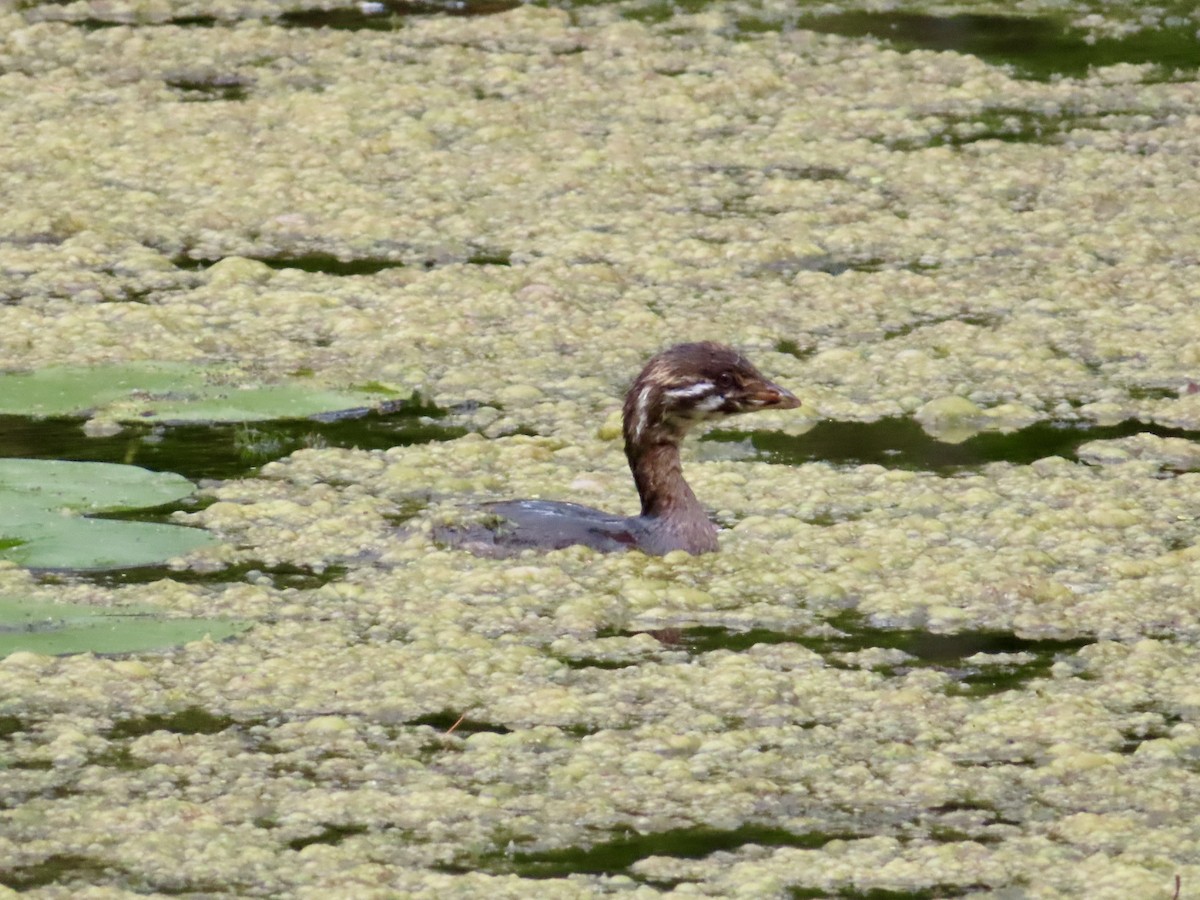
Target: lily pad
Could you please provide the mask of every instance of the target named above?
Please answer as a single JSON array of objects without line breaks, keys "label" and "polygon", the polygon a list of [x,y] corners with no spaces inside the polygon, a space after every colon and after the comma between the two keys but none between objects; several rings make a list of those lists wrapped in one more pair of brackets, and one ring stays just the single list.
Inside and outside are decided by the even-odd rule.
[{"label": "lily pad", "polygon": [[183,476],[116,464],[54,460],[0,459],[0,557],[31,568],[104,569],[152,565],[193,551],[212,542],[212,537],[203,530],[168,524],[85,518],[86,513],[116,512],[168,504],[191,494],[195,487]]},{"label": "lily pad", "polygon": [[223,619],[166,618],[162,611],[142,608],[107,609],[15,598],[0,597],[0,658],[19,651],[56,655],[86,652],[115,654],[167,648],[207,637],[222,640],[249,628],[249,623]]},{"label": "lily pad", "polygon": [[230,373],[182,363],[145,363],[86,367],[53,367],[29,373],[0,374],[0,414],[49,417],[99,415],[126,421],[177,422],[215,421],[230,422],[309,417],[349,409],[373,406],[394,396],[392,391],[332,390],[306,382],[295,381],[281,384],[229,383]]},{"label": "lily pad", "polygon": [[82,415],[119,400],[127,400],[138,394],[154,394],[177,391],[188,393],[205,389],[206,385],[201,369],[184,364],[158,363],[135,363],[126,365],[87,367],[52,367],[28,373],[0,374],[0,414],[29,415],[49,417]]},{"label": "lily pad", "polygon": [[319,390],[299,385],[278,385],[269,387],[249,388],[209,387],[188,397],[157,402],[147,410],[148,415],[138,417],[167,422],[241,422],[305,418],[337,411],[363,407],[381,399],[383,395]]}]

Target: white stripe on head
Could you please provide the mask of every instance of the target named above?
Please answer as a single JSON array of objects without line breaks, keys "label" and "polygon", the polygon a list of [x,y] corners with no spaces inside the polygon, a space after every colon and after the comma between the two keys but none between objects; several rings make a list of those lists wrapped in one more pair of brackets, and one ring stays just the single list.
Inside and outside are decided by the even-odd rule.
[{"label": "white stripe on head", "polygon": [[647,424],[649,402],[652,389],[650,385],[646,385],[641,390],[638,395],[635,407],[635,416],[633,434],[635,442],[640,440]]},{"label": "white stripe on head", "polygon": [[703,396],[713,390],[714,386],[712,382],[704,381],[691,384],[686,386],[665,391],[663,395],[674,399],[685,399]]},{"label": "white stripe on head", "polygon": [[726,399],[723,394],[714,394],[703,399],[694,406],[694,411],[705,412],[713,412],[720,408],[724,403]]}]

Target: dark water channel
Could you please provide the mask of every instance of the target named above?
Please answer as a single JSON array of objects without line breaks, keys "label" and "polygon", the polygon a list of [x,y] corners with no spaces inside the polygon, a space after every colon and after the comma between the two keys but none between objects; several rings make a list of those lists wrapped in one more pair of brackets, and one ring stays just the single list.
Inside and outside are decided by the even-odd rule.
[{"label": "dark water channel", "polygon": [[[890,663],[878,669],[884,674],[898,676],[917,668],[933,669],[948,674],[947,692],[980,696],[1016,689],[1034,679],[1048,676],[1053,663],[1091,643],[1091,638],[1030,640],[1003,631],[969,631],[941,635],[922,630],[884,629],[869,626],[856,612],[846,612],[828,621],[837,631],[836,635],[817,635],[757,629],[736,631],[720,627],[704,626],[660,631],[653,634],[665,647],[684,650],[691,656],[722,650],[740,652],[760,644],[799,644],[821,655],[828,665],[837,668],[857,667],[846,655],[873,649],[900,650],[906,657],[899,663]],[[588,660],[574,661],[574,667],[587,668]],[[979,661],[967,662],[977,656]]]},{"label": "dark water channel", "polygon": [[1090,68],[1125,63],[1154,63],[1166,74],[1176,69],[1195,70],[1200,63],[1200,43],[1196,36],[1196,22],[1180,16],[1165,27],[1138,31],[1123,38],[1096,37],[1054,18],[968,14],[942,16],[900,11],[851,11],[798,19],[796,27],[848,37],[875,37],[904,52],[919,49],[972,54],[992,64],[1011,65],[1019,75],[1034,79],[1047,79],[1055,75],[1082,77]]},{"label": "dark water channel", "polygon": [[781,464],[794,465],[819,461],[845,465],[877,464],[888,468],[925,471],[948,475],[998,462],[1026,464],[1051,456],[1073,457],[1078,446],[1089,441],[1119,439],[1147,432],[1157,436],[1200,440],[1200,432],[1166,427],[1131,419],[1113,426],[1098,426],[1075,422],[1041,422],[1007,433],[983,432],[957,444],[938,441],[911,418],[896,417],[870,422],[823,421],[803,435],[796,436],[778,432],[744,432],[715,429],[701,440],[724,442],[750,442],[760,460]]},{"label": "dark water channel", "polygon": [[129,424],[120,434],[106,437],[86,437],[82,430],[84,420],[75,418],[38,419],[21,416],[0,416],[0,456],[130,464],[153,470],[177,472],[191,479],[228,479],[248,476],[266,463],[286,456],[299,449],[315,447],[350,447],[372,450],[452,439],[463,436],[468,429],[437,422],[444,412],[425,405],[385,413],[364,410],[330,420],[310,418],[263,422],[162,425]]}]

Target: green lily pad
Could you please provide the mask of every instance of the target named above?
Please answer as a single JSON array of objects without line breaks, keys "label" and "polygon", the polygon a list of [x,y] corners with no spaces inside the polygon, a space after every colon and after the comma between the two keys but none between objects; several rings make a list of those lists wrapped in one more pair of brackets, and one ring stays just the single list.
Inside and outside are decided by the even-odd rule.
[{"label": "green lily pad", "polygon": [[138,417],[167,422],[243,422],[290,418],[306,418],[332,412],[367,406],[382,397],[368,394],[319,390],[299,385],[278,385],[258,388],[208,388],[189,397],[158,402],[148,409],[149,415]]},{"label": "green lily pad", "polygon": [[151,395],[174,391],[191,392],[205,389],[206,384],[202,371],[186,364],[156,363],[134,363],[125,365],[88,367],[52,367],[28,373],[0,374],[0,414],[43,416],[79,416],[119,400],[127,400],[138,394]]},{"label": "green lily pad", "polygon": [[212,537],[203,530],[168,524],[85,518],[84,513],[113,512],[164,505],[188,496],[195,487],[182,476],[115,464],[54,460],[0,459],[0,557],[31,568],[103,569],[153,565],[193,551],[212,542]]},{"label": "green lily pad", "polygon": [[219,421],[226,422],[300,418],[372,406],[395,395],[393,391],[330,390],[306,381],[269,385],[250,383],[228,383],[229,373],[181,363],[145,363],[90,367],[53,367],[29,373],[0,374],[0,414],[47,417],[97,415],[128,421],[173,422]]},{"label": "green lily pad", "polygon": [[0,658],[17,651],[54,655],[88,652],[103,654],[117,654],[167,648],[207,637],[221,641],[248,628],[250,623],[224,619],[165,618],[161,610],[138,608],[107,609],[14,598],[0,597]]},{"label": "green lily pad", "polygon": [[43,508],[56,509],[64,507],[83,512],[116,511],[163,505],[186,497],[194,491],[194,485],[181,475],[169,472],[154,472],[134,466],[108,463],[11,458],[0,460],[0,491],[11,492],[14,500],[22,500]]}]

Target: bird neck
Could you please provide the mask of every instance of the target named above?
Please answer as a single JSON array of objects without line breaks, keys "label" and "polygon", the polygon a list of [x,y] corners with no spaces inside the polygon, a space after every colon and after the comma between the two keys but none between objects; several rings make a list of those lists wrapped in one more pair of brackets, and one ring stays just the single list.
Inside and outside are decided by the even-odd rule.
[{"label": "bird neck", "polygon": [[709,523],[707,514],[683,477],[678,443],[665,441],[644,445],[626,444],[626,453],[642,505],[642,517]]}]

